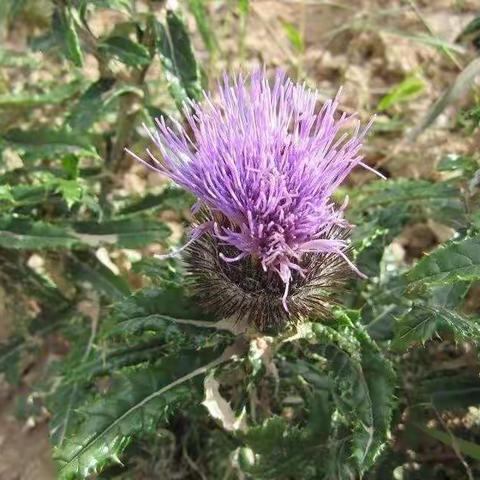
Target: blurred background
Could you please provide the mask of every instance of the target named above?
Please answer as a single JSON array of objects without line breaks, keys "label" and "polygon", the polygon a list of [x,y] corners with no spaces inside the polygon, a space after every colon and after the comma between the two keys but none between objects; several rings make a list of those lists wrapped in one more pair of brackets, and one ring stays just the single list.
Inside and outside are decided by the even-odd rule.
[{"label": "blurred background", "polygon": [[[337,0],[190,0],[167,3],[161,1],[99,0],[92,1],[0,0],[0,372],[0,480],[50,480],[54,478],[46,421],[56,414],[43,406],[42,395],[53,386],[44,380],[47,372],[67,354],[72,342],[59,327],[66,312],[74,311],[89,319],[93,332],[103,307],[146,282],[139,272],[149,268],[149,257],[180,241],[192,199],[125,154],[125,146],[140,153],[148,142],[141,125],[153,126],[153,117],[181,120],[180,106],[187,98],[200,99],[202,89],[214,89],[223,72],[247,72],[264,64],[269,72],[280,67],[297,80],[319,90],[320,99],[333,97],[342,85],[341,111],[357,112],[364,123],[377,116],[365,147],[366,162],[390,178],[424,179],[434,182],[450,175],[448,166],[461,162],[465,171],[476,171],[479,144],[480,98],[475,79],[480,70],[480,3],[472,0]],[[414,472],[427,466],[432,479],[479,478],[465,468],[463,454],[436,441],[420,447],[398,437],[393,449],[407,456]],[[452,230],[434,217],[407,224],[395,239],[390,250],[398,262],[410,262],[452,236]],[[206,478],[191,465],[171,470],[168,445],[141,445],[127,478]],[[447,346],[423,353],[413,369],[439,361],[446,369],[467,366],[476,372],[470,350],[452,354]],[[471,433],[480,422],[477,408],[471,408],[446,420],[478,441],[480,436]],[[351,175],[347,187],[361,187],[374,177],[360,168]],[[479,312],[479,289],[469,293],[467,309]],[[479,396],[479,386],[467,394]],[[480,461],[479,446],[474,460]]]}]

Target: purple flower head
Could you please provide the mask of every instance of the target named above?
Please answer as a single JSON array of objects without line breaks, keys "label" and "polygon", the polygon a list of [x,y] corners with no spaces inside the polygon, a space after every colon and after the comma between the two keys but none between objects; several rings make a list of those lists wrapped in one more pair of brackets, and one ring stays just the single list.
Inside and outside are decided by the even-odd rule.
[{"label": "purple flower head", "polygon": [[217,101],[206,95],[203,104],[191,103],[191,111],[186,114],[190,134],[179,125],[174,129],[167,126],[164,119],[157,120],[158,131],[148,133],[163,157],[159,160],[148,149],[149,162],[137,158],[191,192],[197,197],[196,211],[207,211],[198,226],[193,229],[190,244],[206,233],[219,245],[225,246],[217,252],[223,262],[232,264],[244,261],[256,263],[267,276],[277,275],[284,287],[281,301],[288,311],[287,298],[292,279],[307,276],[304,263],[307,256],[318,255],[336,257],[360,273],[346,256],[347,244],[345,236],[338,233],[350,227],[342,216],[347,203],[338,207],[331,199],[332,194],[356,165],[363,165],[360,151],[363,138],[369,126],[361,129],[357,122],[351,134],[342,133],[355,116],[344,114],[335,119],[338,99],[329,100],[317,111],[317,93],[293,82],[279,71],[271,85],[262,70],[258,70],[247,80],[240,76],[230,80],[225,76]]}]

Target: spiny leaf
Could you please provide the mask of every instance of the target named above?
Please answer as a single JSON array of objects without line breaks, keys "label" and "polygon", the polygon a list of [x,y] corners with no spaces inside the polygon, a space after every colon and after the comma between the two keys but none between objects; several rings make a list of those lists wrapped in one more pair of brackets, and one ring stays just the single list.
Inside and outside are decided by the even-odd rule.
[{"label": "spiny leaf", "polygon": [[154,21],[157,40],[157,49],[169,86],[170,92],[179,107],[188,99],[198,99],[202,91],[200,70],[195,58],[194,53],[186,27],[180,16],[172,10],[167,10],[166,26]]},{"label": "spiny leaf", "polygon": [[4,141],[10,147],[23,151],[23,159],[29,161],[40,159],[46,159],[55,158],[63,154],[75,154],[81,156],[98,158],[98,153],[88,137],[84,134],[75,133],[65,130],[36,129],[22,130],[14,129],[7,132],[0,136],[0,141]]},{"label": "spiny leaf", "polygon": [[[182,286],[173,284],[165,284],[160,288],[143,289],[116,305],[103,335],[110,337],[116,337],[127,338],[133,335],[140,335],[146,332],[162,337],[167,341],[174,341],[178,343],[189,342],[202,342],[205,335],[210,336],[215,332],[207,328],[203,333],[202,329],[209,326],[203,319],[208,318],[195,303]],[[215,323],[211,321],[211,327],[214,328]]]},{"label": "spiny leaf", "polygon": [[401,351],[406,349],[416,343],[424,343],[437,335],[439,336],[445,332],[453,335],[457,341],[461,341],[477,343],[480,341],[480,323],[478,320],[465,317],[460,314],[442,307],[435,307],[416,305],[403,317],[399,320],[395,336],[392,343],[392,349]]},{"label": "spiny leaf", "polygon": [[474,281],[480,279],[480,237],[467,238],[460,241],[447,243],[424,257],[407,273],[406,278],[409,283],[408,288],[412,290],[424,288],[427,285],[445,285],[461,281]]},{"label": "spiny leaf", "polygon": [[202,351],[185,351],[178,355],[163,359],[158,365],[134,369],[126,374],[119,374],[116,383],[108,395],[82,407],[79,414],[84,418],[74,432],[70,432],[63,445],[55,450],[54,456],[59,468],[59,480],[66,480],[84,478],[115,460],[119,456],[134,437],[152,432],[159,422],[166,422],[170,414],[176,409],[191,402],[196,391],[188,384],[191,380],[228,360],[232,354],[229,349],[222,354],[216,349],[206,349]]},{"label": "spiny leaf", "polygon": [[79,283],[87,282],[93,287],[95,291],[103,293],[108,298],[112,300],[121,300],[126,296],[130,294],[130,288],[127,281],[121,276],[114,273],[102,263],[98,259],[93,253],[87,251],[72,253],[67,264],[71,276]]},{"label": "spiny leaf", "polygon": [[81,243],[94,246],[100,244],[115,244],[127,248],[137,248],[151,243],[164,241],[171,233],[169,228],[163,222],[147,217],[137,216],[135,217],[114,219],[102,222],[94,222],[90,221],[80,222],[75,222],[73,225],[74,235]]},{"label": "spiny leaf", "polygon": [[18,93],[8,93],[0,95],[0,107],[5,108],[10,108],[14,107],[19,108],[29,108],[52,104],[59,104],[70,98],[80,91],[83,85],[83,82],[79,80],[74,81],[69,83],[56,86],[42,93],[37,93],[26,91]]},{"label": "spiny leaf", "polygon": [[118,219],[102,222],[82,222],[53,224],[12,216],[0,218],[0,246],[11,249],[35,249],[72,248],[84,248],[90,246],[96,246],[113,244],[129,248],[134,248],[148,244],[152,242],[164,240],[170,233],[168,227],[162,223],[152,219],[144,218]]},{"label": "spiny leaf", "polygon": [[72,309],[68,307],[53,312],[50,310],[40,315],[31,322],[27,329],[28,335],[14,334],[7,342],[0,344],[0,373],[4,373],[7,379],[10,383],[15,384],[20,380],[19,364],[24,353],[35,347],[35,342],[32,342],[33,339],[42,337],[57,329],[60,324],[70,317],[73,313]]},{"label": "spiny leaf", "polygon": [[149,194],[137,201],[133,202],[122,209],[119,213],[123,215],[137,214],[138,212],[171,210],[180,213],[191,208],[194,202],[193,197],[183,189],[178,188],[173,186],[169,186],[159,194]]},{"label": "spiny leaf", "polygon": [[101,78],[89,86],[83,93],[74,105],[70,109],[66,122],[74,129],[78,129],[87,130],[104,111],[107,102],[106,97],[112,90],[115,84],[115,80],[111,78]]},{"label": "spiny leaf", "polygon": [[[383,358],[378,349],[358,323],[359,313],[355,311],[336,310],[334,326],[311,323],[289,341],[296,339],[309,342],[301,347],[301,351],[308,359],[311,354],[326,360],[325,373],[330,381],[322,383],[324,391],[334,399],[330,408],[328,405],[330,401],[324,398],[322,421],[326,426],[332,422],[332,428],[317,429],[307,416],[307,428],[299,428],[285,424],[274,424],[272,433],[266,430],[277,442],[282,433],[291,439],[291,444],[286,437],[278,447],[270,447],[263,436],[255,445],[250,441],[249,446],[257,456],[254,463],[246,471],[255,474],[255,478],[278,478],[283,475],[289,458],[295,458],[288,465],[301,466],[303,478],[323,478],[322,474],[345,480],[369,468],[382,449],[389,432],[393,402],[394,375],[390,363]],[[331,417],[332,409],[336,409],[336,415]],[[294,367],[298,363],[292,359],[291,363]],[[312,413],[316,411],[311,404],[310,409]],[[314,378],[304,373],[306,379]],[[317,458],[328,459],[318,462]]]}]

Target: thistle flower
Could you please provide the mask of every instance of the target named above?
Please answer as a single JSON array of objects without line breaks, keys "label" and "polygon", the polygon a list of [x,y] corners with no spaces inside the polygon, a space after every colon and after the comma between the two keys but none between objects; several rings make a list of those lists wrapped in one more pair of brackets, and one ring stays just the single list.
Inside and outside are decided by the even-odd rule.
[{"label": "thistle flower", "polygon": [[193,228],[189,242],[181,249],[186,249],[185,259],[188,269],[195,280],[196,290],[205,305],[220,315],[247,317],[262,331],[309,314],[320,314],[328,311],[329,292],[338,288],[350,269],[362,275],[347,257],[348,249],[347,237],[350,226],[342,216],[347,203],[339,207],[330,199],[333,193],[356,165],[371,169],[362,162],[360,151],[363,138],[369,126],[361,130],[358,121],[351,134],[341,133],[355,115],[344,114],[335,120],[338,98],[327,101],[317,113],[317,93],[294,83],[279,71],[273,83],[269,84],[264,71],[258,70],[248,80],[239,75],[232,81],[225,77],[216,102],[206,94],[203,104],[192,102],[186,116],[190,133],[177,124],[174,130],[162,119],[156,119],[158,129],[148,134],[162,155],[160,160],[147,148],[148,162],[131,153],[137,159],[193,193],[198,200],[194,210],[198,224]]}]

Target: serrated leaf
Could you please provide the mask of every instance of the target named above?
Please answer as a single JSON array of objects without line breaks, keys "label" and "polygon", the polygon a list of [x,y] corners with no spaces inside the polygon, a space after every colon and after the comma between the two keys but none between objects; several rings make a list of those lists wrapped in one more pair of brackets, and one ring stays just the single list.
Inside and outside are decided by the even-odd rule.
[{"label": "serrated leaf", "polygon": [[306,430],[298,427],[289,425],[282,417],[272,416],[260,425],[249,429],[241,436],[250,453],[245,452],[239,456],[239,464],[242,470],[254,478],[263,479],[276,479],[283,475],[294,474],[301,470],[305,478],[311,478],[307,473],[309,460],[308,455],[321,455],[327,447],[323,444],[316,445]]},{"label": "serrated leaf", "polygon": [[362,351],[362,358],[361,363],[366,382],[368,386],[373,418],[373,437],[366,454],[362,459],[362,468],[365,470],[371,467],[379,456],[390,433],[390,426],[392,419],[392,413],[394,401],[395,376],[392,364],[381,355],[379,349],[365,332],[361,330],[356,330],[356,336],[361,345]]},{"label": "serrated leaf", "polygon": [[171,231],[165,223],[151,218],[138,216],[136,217],[114,219],[102,222],[94,222],[90,221],[80,222],[74,222],[73,227],[75,237],[83,244],[94,246],[105,244],[115,244],[127,248],[136,248],[156,242],[162,242],[170,235]]},{"label": "serrated leaf", "polygon": [[127,281],[121,276],[114,273],[102,263],[98,259],[95,255],[90,252],[75,252],[70,257],[66,267],[70,269],[72,277],[74,277],[76,282],[87,282],[93,287],[95,291],[103,293],[108,299],[119,301],[130,294],[130,288]]},{"label": "serrated leaf", "polygon": [[56,247],[72,248],[80,242],[69,231],[62,227],[41,222],[35,222],[24,218],[4,217],[0,219],[0,246],[6,248],[17,249],[58,248]]},{"label": "serrated leaf", "polygon": [[11,249],[79,248],[92,247],[113,244],[127,248],[134,248],[151,243],[165,240],[170,234],[168,227],[162,222],[146,218],[137,218],[119,219],[101,222],[82,222],[54,224],[17,217],[5,217],[0,219],[0,246]]},{"label": "serrated leaf", "polygon": [[[392,407],[393,383],[393,376],[391,368],[388,364],[368,341],[366,334],[358,334],[353,337],[346,333],[333,332],[315,325],[313,328],[319,340],[323,344],[321,352],[328,362],[330,374],[335,383],[336,404],[352,428],[351,449],[360,473],[370,467],[372,463],[379,453],[387,437]],[[372,367],[372,372],[366,369]]]},{"label": "serrated leaf", "polygon": [[[194,325],[194,321],[209,320],[208,316],[192,301],[192,297],[186,292],[184,286],[171,284],[160,288],[144,289],[136,293],[116,306],[108,328],[104,334],[108,336],[119,336],[124,338],[149,332],[161,336],[169,341],[174,340],[179,343],[184,340],[193,341],[202,341],[202,325]],[[210,336],[213,332],[209,330],[205,333]],[[182,323],[177,323],[174,319],[179,319]],[[211,325],[215,329],[215,324],[212,320]]]},{"label": "serrated leaf", "polygon": [[[458,187],[450,183],[444,182],[435,183],[424,180],[399,179],[394,180],[374,182],[351,192],[352,203],[354,207],[347,211],[350,218],[360,224],[364,222],[365,211],[371,217],[376,218],[385,211],[385,216],[381,218],[382,222],[377,222],[377,226],[386,227],[401,224],[402,220],[402,214],[415,219],[433,218],[445,224],[455,226],[464,226],[466,221],[465,216],[465,210]],[[395,209],[395,216],[400,218],[391,218]]]},{"label": "serrated leaf", "polygon": [[412,290],[424,288],[428,285],[445,285],[461,281],[474,281],[480,279],[480,237],[474,237],[455,242],[451,242],[438,248],[431,253],[425,256],[406,274],[406,278],[409,283],[408,288]]},{"label": "serrated leaf", "polygon": [[179,107],[188,99],[199,99],[202,91],[200,70],[196,60],[187,29],[181,17],[175,12],[171,10],[167,10],[166,27],[155,21],[155,25],[157,50],[160,58],[169,87],[170,92]]},{"label": "serrated leaf", "polygon": [[80,91],[84,83],[78,79],[72,82],[55,86],[50,90],[40,93],[24,91],[17,93],[5,93],[0,95],[0,107],[5,108],[19,107],[22,108],[31,108],[45,105],[61,103],[70,98]]},{"label": "serrated leaf", "polygon": [[124,64],[135,67],[149,65],[151,61],[150,53],[146,47],[129,39],[128,37],[112,36],[99,43],[99,49],[107,55],[115,58]]},{"label": "serrated leaf", "polygon": [[428,304],[449,309],[455,309],[461,306],[471,286],[471,282],[459,282],[443,286],[433,288],[428,293]]},{"label": "serrated leaf", "polygon": [[115,80],[111,78],[101,78],[90,85],[71,108],[66,121],[73,129],[80,129],[87,130],[94,122],[98,118],[104,107],[103,103],[105,95],[110,92],[115,83]]},{"label": "serrated leaf", "polygon": [[5,342],[0,343],[0,373],[4,373],[7,381],[13,384],[18,384],[20,377],[19,364],[24,353],[34,348],[36,343],[34,340],[47,335],[58,328],[60,324],[70,317],[73,313],[72,309],[67,307],[56,311],[49,311],[40,315],[31,322],[27,329],[28,334],[22,335],[19,333],[12,336]]},{"label": "serrated leaf", "polygon": [[180,213],[191,208],[194,202],[194,197],[183,189],[173,186],[169,186],[159,194],[148,194],[140,200],[132,202],[118,212],[123,215],[129,215],[147,211],[158,211],[171,210]]},{"label": "serrated leaf", "polygon": [[406,314],[399,320],[394,338],[391,347],[395,350],[402,351],[417,343],[423,344],[436,336],[440,336],[445,333],[453,335],[457,341],[462,341],[476,343],[480,342],[480,323],[478,319],[464,317],[464,316],[451,310],[440,307],[435,307],[416,305]]},{"label": "serrated leaf", "polygon": [[28,130],[20,130],[16,129],[8,131],[0,136],[0,140],[3,140],[8,146],[23,151],[23,159],[29,161],[40,159],[45,159],[56,158],[63,154],[74,154],[87,157],[99,158],[97,151],[87,136],[83,133],[75,133],[65,130],[32,129]]},{"label": "serrated leaf", "polygon": [[[304,479],[331,478],[345,480],[356,477],[368,468],[379,454],[387,438],[389,432],[393,402],[394,377],[392,367],[361,327],[357,326],[359,317],[358,311],[336,310],[335,315],[335,326],[316,324],[311,324],[286,341],[298,340],[305,342],[288,363],[293,367],[313,368],[312,358],[321,359],[328,381],[317,382],[319,375],[317,367],[316,377],[298,368],[289,373],[282,370],[281,376],[300,374],[305,381],[311,381],[320,396],[314,395],[308,401],[310,416],[301,421],[307,426],[290,425],[285,419],[273,418],[266,421],[263,426],[250,428],[246,434],[247,446],[252,450],[253,460],[243,466],[244,471],[256,478],[280,478],[284,475],[296,475],[300,469]],[[301,352],[310,362],[295,359]],[[313,403],[319,401],[317,409]]]},{"label": "serrated leaf", "polygon": [[376,341],[383,340],[388,340],[393,337],[395,326],[399,317],[406,313],[411,306],[412,300],[405,297],[405,281],[403,277],[396,276],[381,283],[370,291],[365,293],[366,298],[366,302],[361,311],[362,322],[370,336]]},{"label": "serrated leaf", "polygon": [[90,86],[79,99],[77,103],[73,106],[67,119],[67,123],[75,130],[83,130],[88,129],[96,122],[107,114],[114,106],[117,99],[126,94],[133,94],[142,99],[144,94],[140,88],[128,85],[116,86],[115,79],[105,78],[97,81]]},{"label": "serrated leaf", "polygon": [[134,369],[126,374],[119,374],[116,383],[108,395],[82,407],[80,415],[85,419],[78,426],[75,432],[71,432],[61,447],[55,449],[54,456],[58,466],[59,480],[66,480],[84,478],[115,460],[123,451],[133,438],[154,431],[159,422],[166,422],[170,414],[176,409],[191,402],[195,392],[189,385],[190,380],[206,372],[231,358],[232,349],[228,349],[221,355],[217,349],[206,349],[202,351],[188,351],[163,359],[158,365]]}]

